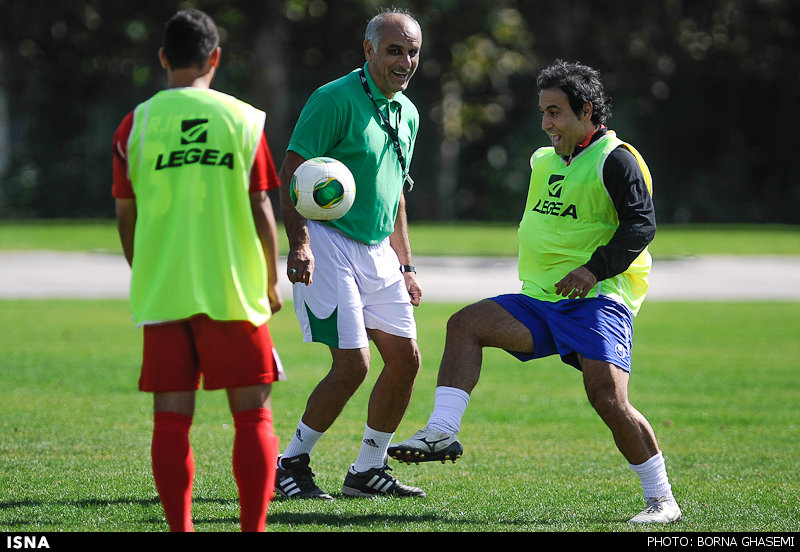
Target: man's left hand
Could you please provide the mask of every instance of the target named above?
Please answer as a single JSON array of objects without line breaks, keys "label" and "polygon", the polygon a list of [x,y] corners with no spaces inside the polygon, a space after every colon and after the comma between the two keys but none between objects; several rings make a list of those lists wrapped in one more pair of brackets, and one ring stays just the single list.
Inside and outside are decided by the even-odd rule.
[{"label": "man's left hand", "polygon": [[567,274],[562,280],[555,284],[557,294],[571,299],[584,298],[597,283],[597,279],[585,266],[581,266]]},{"label": "man's left hand", "polygon": [[421,288],[418,283],[416,277],[416,273],[412,272],[404,272],[403,275],[404,275],[406,287],[410,296],[412,305],[417,306],[421,303],[422,292]]}]

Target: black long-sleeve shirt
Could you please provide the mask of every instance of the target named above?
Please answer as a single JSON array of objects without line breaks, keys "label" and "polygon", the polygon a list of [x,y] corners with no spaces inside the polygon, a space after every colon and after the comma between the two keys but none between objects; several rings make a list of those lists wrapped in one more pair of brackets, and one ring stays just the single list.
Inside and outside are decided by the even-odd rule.
[{"label": "black long-sleeve shirt", "polygon": [[[634,155],[624,146],[620,146],[610,153],[605,162],[602,173],[605,187],[618,214],[619,226],[608,243],[597,248],[585,266],[600,281],[617,275],[625,271],[654,238],[656,230],[656,221],[654,205],[642,172]],[[602,128],[593,135],[590,144],[605,134],[606,129]],[[578,146],[571,157],[579,155],[584,148]]]}]

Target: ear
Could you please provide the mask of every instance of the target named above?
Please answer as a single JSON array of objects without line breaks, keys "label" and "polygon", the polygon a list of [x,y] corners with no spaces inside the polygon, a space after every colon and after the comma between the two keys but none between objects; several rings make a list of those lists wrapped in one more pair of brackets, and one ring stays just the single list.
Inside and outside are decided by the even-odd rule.
[{"label": "ear", "polygon": [[582,118],[587,121],[591,120],[591,118],[593,114],[593,104],[590,102],[586,102],[583,107],[582,110]]},{"label": "ear", "polygon": [[161,65],[163,69],[168,69],[168,62],[165,55],[163,47],[158,49],[158,54],[159,60]]},{"label": "ear", "polygon": [[373,56],[374,52],[374,48],[369,40],[365,40],[363,44],[364,51],[366,60],[370,61]]},{"label": "ear", "polygon": [[210,67],[218,67],[220,62],[221,56],[221,47],[217,46],[209,55],[209,63]]}]

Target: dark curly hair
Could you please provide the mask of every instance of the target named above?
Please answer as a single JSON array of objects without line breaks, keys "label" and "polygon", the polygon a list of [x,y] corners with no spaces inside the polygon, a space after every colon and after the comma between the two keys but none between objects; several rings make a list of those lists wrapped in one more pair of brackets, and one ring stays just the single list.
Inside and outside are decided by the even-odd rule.
[{"label": "dark curly hair", "polygon": [[592,122],[597,125],[605,124],[607,119],[611,117],[611,100],[604,92],[600,74],[597,70],[577,62],[569,62],[558,60],[541,71],[537,79],[537,91],[555,88],[561,89],[567,96],[571,108],[576,115],[580,114],[585,103],[589,102],[593,105]]},{"label": "dark curly hair", "polygon": [[193,67],[202,68],[211,53],[219,44],[219,37],[217,28],[212,18],[204,12],[197,10],[183,10],[176,13],[166,24],[163,37],[163,44],[164,54],[172,70]]}]

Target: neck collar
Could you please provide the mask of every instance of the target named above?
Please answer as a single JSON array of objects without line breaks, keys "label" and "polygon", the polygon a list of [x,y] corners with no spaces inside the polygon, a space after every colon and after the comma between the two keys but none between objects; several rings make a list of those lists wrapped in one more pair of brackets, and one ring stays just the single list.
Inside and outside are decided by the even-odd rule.
[{"label": "neck collar", "polygon": [[595,132],[591,135],[583,142],[577,145],[572,153],[567,156],[563,156],[563,158],[567,163],[569,165],[573,159],[593,143],[605,135],[608,129],[605,125],[600,125]]}]

